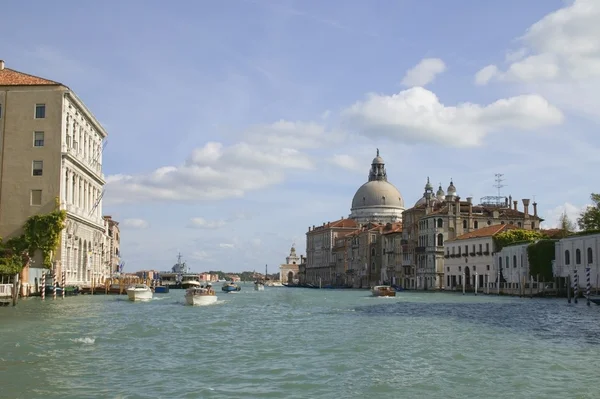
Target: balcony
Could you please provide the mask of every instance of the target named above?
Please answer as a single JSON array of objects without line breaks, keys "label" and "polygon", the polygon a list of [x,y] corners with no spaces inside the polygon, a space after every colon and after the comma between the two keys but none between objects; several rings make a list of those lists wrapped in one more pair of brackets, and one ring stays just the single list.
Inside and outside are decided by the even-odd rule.
[{"label": "balcony", "polygon": [[477,254],[475,252],[471,252],[470,251],[469,256],[473,257]]},{"label": "balcony", "polygon": [[89,215],[90,212],[83,209],[73,204],[66,204],[62,203],[63,207],[67,212],[71,214],[79,217],[90,222],[100,226],[104,226],[104,223],[102,217],[95,214]]},{"label": "balcony", "polygon": [[104,184],[105,177],[102,171],[102,164],[88,157],[84,157],[82,152],[72,147],[68,147],[67,145],[62,145],[62,154],[65,155],[72,161],[91,175],[100,178]]},{"label": "balcony", "polygon": [[483,252],[479,251],[477,253],[478,256],[482,256],[483,254]]}]

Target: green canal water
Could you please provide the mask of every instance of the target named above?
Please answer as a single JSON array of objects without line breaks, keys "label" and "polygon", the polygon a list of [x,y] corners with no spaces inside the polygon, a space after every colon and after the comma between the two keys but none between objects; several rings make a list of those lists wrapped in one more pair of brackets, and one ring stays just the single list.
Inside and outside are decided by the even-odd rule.
[{"label": "green canal water", "polygon": [[206,307],[184,306],[183,290],[173,290],[146,303],[133,303],[116,296],[85,296],[43,301],[38,298],[23,300],[15,307],[0,308],[0,398],[382,398],[600,398],[600,306],[568,305],[566,300],[514,298],[437,293],[404,292],[393,298],[372,298],[367,291],[298,289],[269,287],[257,293],[249,283],[237,294],[218,293],[219,303]]}]

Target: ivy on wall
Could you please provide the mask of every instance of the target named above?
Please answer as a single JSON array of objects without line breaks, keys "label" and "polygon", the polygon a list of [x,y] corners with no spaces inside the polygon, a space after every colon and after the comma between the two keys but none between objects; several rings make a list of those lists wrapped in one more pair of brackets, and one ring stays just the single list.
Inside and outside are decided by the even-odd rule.
[{"label": "ivy on wall", "polygon": [[34,253],[39,250],[42,254],[44,267],[48,268],[52,268],[52,258],[53,254],[58,248],[60,244],[61,232],[65,228],[66,216],[66,211],[57,209],[51,213],[31,216],[25,223],[23,227],[23,233],[19,236],[10,239],[5,242],[0,242],[0,274],[14,274],[21,271],[23,267]]},{"label": "ivy on wall", "polygon": [[530,275],[534,277],[540,276],[540,281],[552,281],[553,277],[552,265],[552,261],[555,260],[555,244],[556,240],[544,239],[531,244],[527,248]]}]

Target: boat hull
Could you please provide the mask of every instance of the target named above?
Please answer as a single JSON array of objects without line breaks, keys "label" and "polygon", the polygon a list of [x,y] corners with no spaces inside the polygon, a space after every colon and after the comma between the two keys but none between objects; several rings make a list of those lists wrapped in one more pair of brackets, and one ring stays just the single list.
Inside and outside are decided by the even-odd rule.
[{"label": "boat hull", "polygon": [[142,301],[151,300],[153,296],[153,294],[151,290],[128,289],[127,291],[128,299],[131,301]]},{"label": "boat hull", "polygon": [[185,299],[186,299],[186,303],[187,305],[198,306],[208,305],[213,304],[217,302],[217,296],[215,295],[196,295],[186,294]]},{"label": "boat hull", "polygon": [[158,294],[159,293],[169,293],[169,286],[157,286],[154,288],[154,292]]},{"label": "boat hull", "polygon": [[376,297],[395,297],[396,295],[396,290],[393,288],[389,286],[375,286],[371,291],[373,296]]},{"label": "boat hull", "polygon": [[238,286],[234,286],[228,285],[230,286],[224,286],[222,287],[222,291],[230,293],[233,292],[237,292],[241,290],[242,289]]}]

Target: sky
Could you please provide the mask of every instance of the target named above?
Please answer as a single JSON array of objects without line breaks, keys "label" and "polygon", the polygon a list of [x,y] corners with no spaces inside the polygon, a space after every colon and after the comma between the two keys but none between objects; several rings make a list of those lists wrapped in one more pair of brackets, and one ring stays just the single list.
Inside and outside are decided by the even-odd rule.
[{"label": "sky", "polygon": [[574,220],[599,187],[595,171],[600,167],[600,40],[600,1],[517,0],[489,1],[355,0],[219,0],[166,2],[155,0],[87,2],[64,0],[47,7],[31,0],[2,4],[0,55],[7,67],[64,83],[76,92],[109,133],[102,166],[107,180],[103,213],[120,221],[122,254],[126,272],[144,269],[169,270],[180,252],[193,271],[278,270],[293,243],[304,254],[307,227],[349,216],[353,194],[366,180],[377,147],[385,161],[389,180],[399,189],[408,208],[422,196],[427,177],[446,188],[452,178],[460,197],[496,195],[495,173],[504,174],[501,194],[516,199],[535,199],[546,227],[555,226],[562,211]]}]

